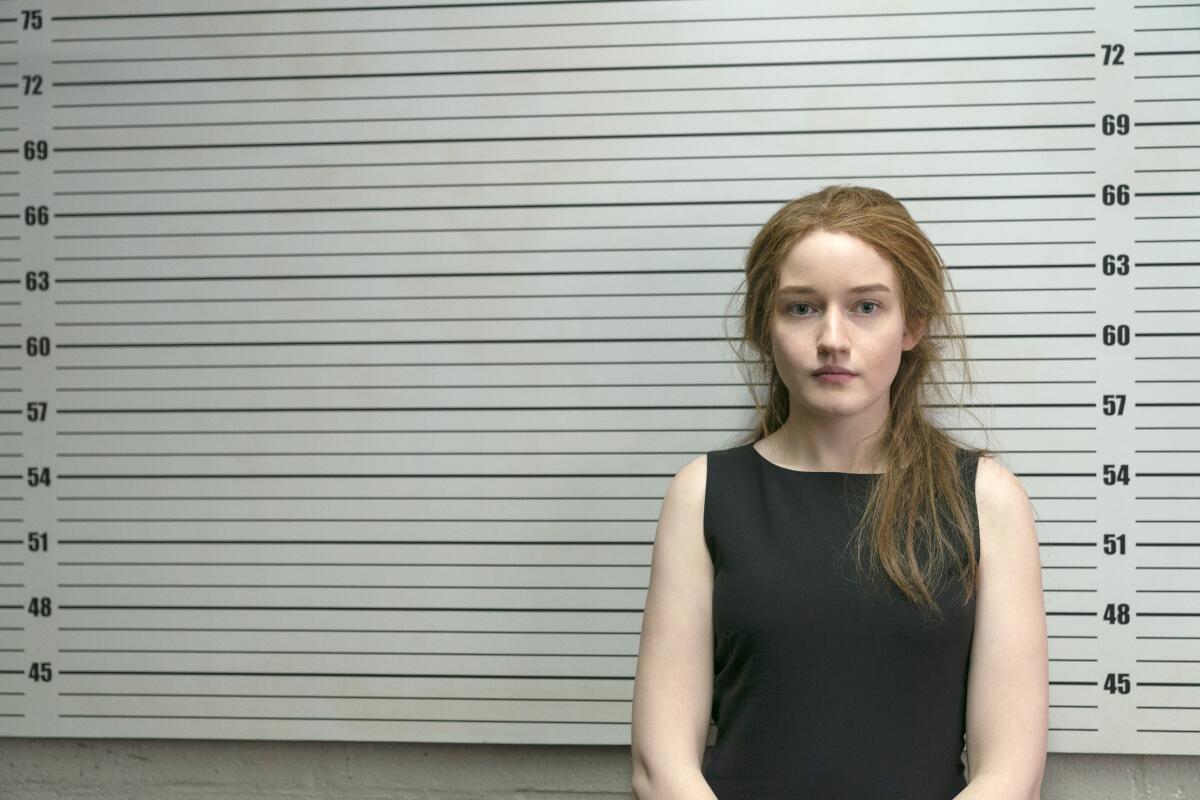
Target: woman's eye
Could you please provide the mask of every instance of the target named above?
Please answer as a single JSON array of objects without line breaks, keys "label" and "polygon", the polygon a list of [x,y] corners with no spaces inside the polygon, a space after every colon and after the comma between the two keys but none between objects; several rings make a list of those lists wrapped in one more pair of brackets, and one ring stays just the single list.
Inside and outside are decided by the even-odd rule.
[{"label": "woman's eye", "polygon": [[[862,301],[858,304],[859,307],[866,306],[871,306],[875,308],[875,311],[866,312],[870,315],[877,312],[877,311],[881,304],[874,301]],[[787,306],[786,310],[790,311],[799,307],[808,308],[808,303],[794,303]]]}]

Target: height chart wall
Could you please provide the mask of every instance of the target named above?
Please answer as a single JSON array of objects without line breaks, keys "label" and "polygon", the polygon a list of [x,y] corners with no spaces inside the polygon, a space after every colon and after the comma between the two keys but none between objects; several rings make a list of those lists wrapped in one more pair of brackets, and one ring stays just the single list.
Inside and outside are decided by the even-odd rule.
[{"label": "height chart wall", "polygon": [[657,516],[669,478],[698,453],[731,445],[753,410],[726,341],[744,251],[755,231],[785,200],[835,182],[877,185],[905,201],[951,267],[980,389],[969,417],[942,422],[977,443],[980,419],[1031,494],[1038,514],[1051,648],[1051,751],[1200,754],[1199,344],[1200,4],[1111,2],[1089,6],[1024,0],[817,3],[715,0],[382,3],[373,0],[0,0],[0,186],[3,506],[0,546],[0,735],[627,744],[636,653]]}]

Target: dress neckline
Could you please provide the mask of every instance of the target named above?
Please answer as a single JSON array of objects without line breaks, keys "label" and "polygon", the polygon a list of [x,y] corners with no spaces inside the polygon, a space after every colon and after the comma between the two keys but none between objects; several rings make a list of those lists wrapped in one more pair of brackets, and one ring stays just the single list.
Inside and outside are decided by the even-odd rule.
[{"label": "dress neckline", "polygon": [[877,477],[885,473],[864,473],[833,471],[819,471],[794,469],[777,464],[771,461],[764,456],[754,447],[754,442],[746,445],[757,459],[775,469],[789,473],[807,475],[823,475],[844,476],[867,477]]}]

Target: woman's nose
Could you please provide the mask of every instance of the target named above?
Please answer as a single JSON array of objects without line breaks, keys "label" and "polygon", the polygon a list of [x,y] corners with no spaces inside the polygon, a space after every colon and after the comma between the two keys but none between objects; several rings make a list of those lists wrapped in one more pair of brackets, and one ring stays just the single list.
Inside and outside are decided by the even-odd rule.
[{"label": "woman's nose", "polygon": [[844,348],[846,343],[845,336],[845,321],[837,311],[831,311],[826,313],[820,327],[818,346],[822,347],[838,349]]}]

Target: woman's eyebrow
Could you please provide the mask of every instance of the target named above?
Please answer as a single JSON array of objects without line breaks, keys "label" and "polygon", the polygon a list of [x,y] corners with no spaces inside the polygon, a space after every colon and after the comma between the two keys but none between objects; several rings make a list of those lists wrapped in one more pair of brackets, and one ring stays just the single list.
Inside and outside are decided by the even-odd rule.
[{"label": "woman's eyebrow", "polygon": [[[879,283],[851,287],[848,291],[855,294],[874,292],[891,292],[889,286]],[[813,286],[794,285],[781,288],[778,294],[818,294],[819,292]]]}]

